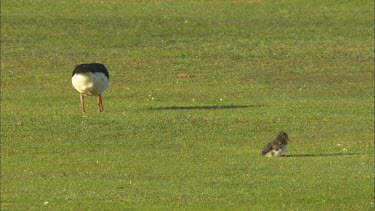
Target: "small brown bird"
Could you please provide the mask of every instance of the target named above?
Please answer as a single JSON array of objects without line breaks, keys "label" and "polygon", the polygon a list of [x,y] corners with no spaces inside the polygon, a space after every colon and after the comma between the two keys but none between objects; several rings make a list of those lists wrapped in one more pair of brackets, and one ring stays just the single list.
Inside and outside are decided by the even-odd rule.
[{"label": "small brown bird", "polygon": [[287,134],[283,131],[281,131],[275,138],[275,139],[267,144],[264,148],[262,152],[262,155],[266,157],[281,157],[286,149],[288,145],[288,143],[286,142],[290,141]]}]

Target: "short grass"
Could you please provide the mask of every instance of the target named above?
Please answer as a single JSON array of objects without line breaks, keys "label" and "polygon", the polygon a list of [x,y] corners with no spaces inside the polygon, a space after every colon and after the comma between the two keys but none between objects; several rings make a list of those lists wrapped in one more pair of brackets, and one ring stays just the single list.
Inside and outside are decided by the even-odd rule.
[{"label": "short grass", "polygon": [[[1,210],[40,210],[44,209],[99,210],[117,210],[129,208],[147,209],[235,209],[272,210],[372,210],[374,206],[374,85],[373,81],[374,61],[374,2],[369,0],[353,1],[265,0],[201,1],[125,1],[72,0],[47,2],[1,0]],[[81,115],[78,93],[71,87],[70,76],[75,65],[87,62],[103,62],[111,73],[111,85],[103,95],[105,112],[97,114],[95,98],[86,97],[87,115]],[[276,159],[264,158],[260,154],[262,148],[279,130],[285,130],[292,140],[284,158]],[[191,78],[178,78],[177,74],[189,74]]]}]

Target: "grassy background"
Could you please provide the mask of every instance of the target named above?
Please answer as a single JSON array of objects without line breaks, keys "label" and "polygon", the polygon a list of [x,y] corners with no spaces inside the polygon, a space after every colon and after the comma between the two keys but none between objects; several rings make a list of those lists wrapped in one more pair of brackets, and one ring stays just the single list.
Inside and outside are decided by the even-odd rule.
[{"label": "grassy background", "polygon": [[[374,206],[374,85],[373,81],[374,61],[374,2],[369,0],[355,1],[264,0],[206,1],[122,1],[70,0],[53,2],[1,0],[1,209],[20,210],[63,209],[114,209],[131,208],[160,209],[197,208],[308,209],[372,210]],[[95,98],[86,99],[86,115],[81,114],[78,94],[71,85],[70,77],[75,65],[87,62],[103,62],[110,71],[111,84],[103,96],[105,112],[97,114]],[[261,149],[280,130],[285,130],[292,140],[284,158],[270,159],[260,156]],[[191,79],[179,79],[177,74],[191,74]]]}]

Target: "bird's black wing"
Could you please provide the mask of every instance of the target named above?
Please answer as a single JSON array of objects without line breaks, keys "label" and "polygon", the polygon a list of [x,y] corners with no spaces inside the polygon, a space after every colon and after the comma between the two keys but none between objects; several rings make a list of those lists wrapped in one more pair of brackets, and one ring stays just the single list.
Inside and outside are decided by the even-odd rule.
[{"label": "bird's black wing", "polygon": [[72,76],[77,73],[95,72],[100,72],[106,75],[107,78],[109,78],[109,74],[106,68],[103,64],[97,63],[90,63],[88,64],[81,64],[76,66],[72,74]]}]

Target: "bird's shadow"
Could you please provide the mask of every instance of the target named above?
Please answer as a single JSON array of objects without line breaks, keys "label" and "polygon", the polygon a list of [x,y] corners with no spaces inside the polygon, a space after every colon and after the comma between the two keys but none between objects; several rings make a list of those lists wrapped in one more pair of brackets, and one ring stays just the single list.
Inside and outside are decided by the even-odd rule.
[{"label": "bird's shadow", "polygon": [[150,110],[201,110],[218,109],[237,109],[255,107],[261,107],[265,105],[259,104],[256,105],[219,105],[201,106],[177,106],[159,107],[150,107]]},{"label": "bird's shadow", "polygon": [[368,155],[372,153],[331,153],[329,154],[305,154],[285,155],[282,157],[322,157],[339,156],[346,156],[363,155]]}]

